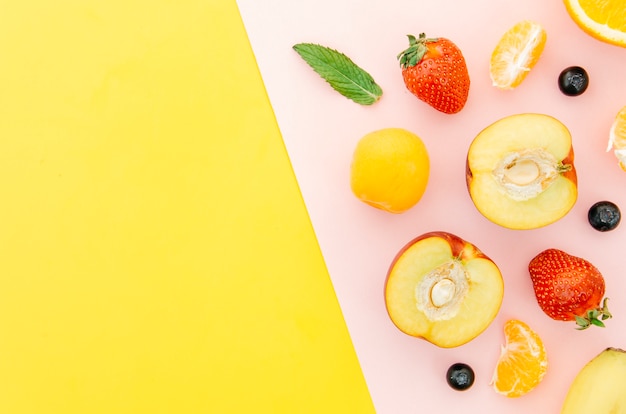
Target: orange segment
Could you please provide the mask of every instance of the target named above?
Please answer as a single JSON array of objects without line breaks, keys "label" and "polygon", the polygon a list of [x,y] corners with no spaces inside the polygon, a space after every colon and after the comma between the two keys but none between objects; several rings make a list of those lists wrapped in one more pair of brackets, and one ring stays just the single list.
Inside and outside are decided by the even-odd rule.
[{"label": "orange segment", "polygon": [[626,0],[605,0],[601,1],[593,0],[564,0],[565,5],[571,17],[580,28],[595,38],[602,41],[624,47],[626,47]]},{"label": "orange segment", "polygon": [[543,51],[547,38],[546,32],[540,24],[530,21],[521,21],[509,29],[500,39],[492,54],[490,62],[490,74],[493,85],[501,89],[512,89],[518,86],[525,78],[531,69],[535,66]]},{"label": "orange segment", "polygon": [[610,130],[608,146],[607,151],[613,150],[616,157],[622,170],[626,171],[626,105],[617,114]]},{"label": "orange segment", "polygon": [[541,339],[528,325],[521,321],[513,319],[506,322],[504,327],[505,339],[505,344],[502,348],[500,357],[493,375],[491,383],[497,393],[513,398],[522,396],[536,387],[542,381],[547,369],[547,357],[545,348]]}]

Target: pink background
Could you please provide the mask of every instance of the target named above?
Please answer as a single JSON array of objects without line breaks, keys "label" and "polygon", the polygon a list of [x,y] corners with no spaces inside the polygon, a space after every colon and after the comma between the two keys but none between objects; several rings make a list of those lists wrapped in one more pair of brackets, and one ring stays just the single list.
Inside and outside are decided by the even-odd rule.
[{"label": "pink background", "polygon": [[[605,152],[609,128],[617,111],[626,104],[626,49],[602,43],[583,33],[569,17],[561,1],[528,0],[521,7],[519,1],[389,0],[384,2],[323,0],[239,0],[238,4],[340,304],[377,412],[381,414],[468,412],[545,413],[558,412],[571,381],[583,365],[607,346],[626,347],[626,277],[623,273],[626,222],[612,232],[601,233],[591,229],[586,217],[589,206],[605,198],[618,204],[626,214],[626,174],[620,170],[612,153]],[[468,145],[480,130],[504,116],[525,112],[541,112],[558,118],[572,131],[579,182],[579,198],[573,210],[565,218],[540,230],[514,231],[497,226],[480,215],[469,198],[465,183],[465,159]],[[391,260],[402,246],[417,235],[434,230],[449,231],[475,244],[496,262],[505,278],[505,294],[500,314],[481,336],[459,348],[441,349],[397,331],[387,316],[383,299],[384,278]],[[424,198],[410,211],[399,216],[379,211],[358,201],[349,189],[349,166],[353,150],[359,138],[370,131],[387,127],[403,127],[421,136],[431,156],[431,176]],[[590,260],[604,274],[613,317],[606,329],[575,330],[572,324],[553,321],[543,314],[535,300],[527,270],[529,259],[550,246]],[[467,106],[457,115],[440,114],[409,94],[403,85],[396,56],[407,44],[406,33],[452,38],[464,53],[472,82]],[[549,369],[544,381],[533,391],[519,399],[508,399],[495,393],[488,385],[503,342],[502,324],[511,317],[523,320],[539,333],[548,349]],[[489,56],[503,32],[522,18],[541,22],[549,37],[543,55],[522,85],[514,91],[500,91],[491,86],[488,71]],[[359,106],[336,93],[291,49],[298,42],[314,42],[341,50],[368,71],[385,91],[381,101],[370,107]],[[590,75],[590,88],[580,97],[565,97],[556,87],[559,71],[570,65],[584,66]],[[447,366],[458,361],[470,364],[476,372],[476,384],[464,393],[453,391],[444,381]]]}]

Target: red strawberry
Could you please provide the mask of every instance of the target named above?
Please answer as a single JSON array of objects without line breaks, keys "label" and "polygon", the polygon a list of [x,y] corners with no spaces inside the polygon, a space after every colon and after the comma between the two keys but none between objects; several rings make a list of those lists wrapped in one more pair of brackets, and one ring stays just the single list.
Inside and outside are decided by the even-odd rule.
[{"label": "red strawberry", "polygon": [[398,55],[405,85],[410,92],[439,111],[449,114],[458,113],[464,106],[468,97],[470,82],[469,76],[465,60],[459,48],[450,40],[443,38],[427,38],[423,32],[417,40],[414,35],[408,35],[409,41],[409,47]]},{"label": "red strawberry", "polygon": [[553,319],[567,321],[575,320],[579,329],[585,329],[592,325],[604,327],[603,321],[612,316],[608,310],[606,297],[602,302],[605,291],[605,283],[602,275],[597,268],[584,259],[570,255],[558,249],[547,249],[532,259],[529,264],[529,270],[537,301],[542,310]]}]

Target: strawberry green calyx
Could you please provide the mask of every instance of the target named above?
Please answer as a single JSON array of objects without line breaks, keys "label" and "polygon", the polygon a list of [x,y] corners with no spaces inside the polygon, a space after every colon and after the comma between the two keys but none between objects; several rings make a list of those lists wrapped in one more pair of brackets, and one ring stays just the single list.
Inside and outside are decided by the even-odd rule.
[{"label": "strawberry green calyx", "polygon": [[409,42],[409,47],[398,55],[397,58],[400,62],[401,68],[411,67],[420,62],[428,50],[426,43],[435,42],[439,39],[435,38],[426,38],[425,33],[421,33],[417,39],[414,35],[407,35]]},{"label": "strawberry green calyx", "polygon": [[608,298],[605,298],[602,303],[602,307],[590,310],[588,310],[584,317],[576,315],[575,318],[578,330],[583,330],[593,325],[600,327],[605,327],[604,320],[612,318],[612,314],[608,311]]}]

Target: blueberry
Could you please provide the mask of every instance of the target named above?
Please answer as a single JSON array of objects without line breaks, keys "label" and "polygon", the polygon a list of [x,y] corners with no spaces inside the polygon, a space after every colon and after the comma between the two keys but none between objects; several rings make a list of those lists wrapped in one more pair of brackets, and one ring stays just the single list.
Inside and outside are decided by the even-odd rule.
[{"label": "blueberry", "polygon": [[453,389],[461,391],[465,390],[469,388],[473,385],[474,381],[474,372],[470,366],[466,364],[462,363],[455,363],[448,368],[446,376],[447,382]]},{"label": "blueberry", "polygon": [[609,201],[601,201],[594,204],[588,211],[588,219],[591,226],[595,229],[602,232],[613,230],[618,226],[621,218],[621,214],[619,208],[613,203]]},{"label": "blueberry", "polygon": [[560,74],[558,80],[558,85],[561,92],[568,96],[578,96],[585,92],[589,83],[589,78],[587,72],[582,67],[576,66],[571,66],[563,70]]}]

